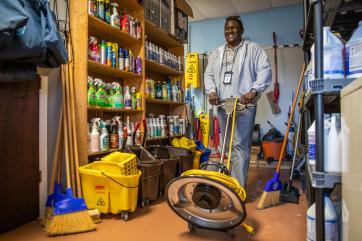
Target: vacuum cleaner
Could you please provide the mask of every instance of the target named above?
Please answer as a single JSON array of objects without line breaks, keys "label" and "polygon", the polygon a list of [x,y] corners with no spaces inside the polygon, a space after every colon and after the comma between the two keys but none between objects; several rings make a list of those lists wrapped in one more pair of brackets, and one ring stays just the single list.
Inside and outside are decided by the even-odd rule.
[{"label": "vacuum cleaner", "polygon": [[[252,227],[244,223],[246,216],[246,211],[245,204],[246,194],[245,190],[236,179],[230,176],[231,172],[231,153],[235,122],[235,111],[244,111],[247,106],[239,103],[237,98],[229,98],[221,102],[225,109],[227,119],[220,160],[219,162],[213,162],[209,161],[202,164],[199,169],[195,169],[184,172],[180,177],[174,179],[168,183],[165,194],[169,206],[174,212],[188,223],[188,227],[190,231],[194,231],[198,228],[225,231],[229,233],[231,237],[235,237],[236,233],[236,229],[240,224],[250,233],[255,233]],[[224,159],[227,133],[229,129],[232,118],[230,141],[227,162],[225,166]]]}]

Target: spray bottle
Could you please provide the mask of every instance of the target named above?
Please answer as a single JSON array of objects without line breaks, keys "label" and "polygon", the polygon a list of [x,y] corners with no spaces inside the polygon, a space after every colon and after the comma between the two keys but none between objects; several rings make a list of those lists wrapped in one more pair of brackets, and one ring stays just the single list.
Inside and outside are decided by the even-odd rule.
[{"label": "spray bottle", "polygon": [[114,86],[115,92],[113,96],[113,106],[111,107],[116,108],[123,108],[123,99],[121,93],[121,88],[119,84],[120,83],[114,83]]},{"label": "spray bottle", "polygon": [[126,145],[131,146],[132,144],[132,131],[130,123],[130,118],[131,117],[127,116],[127,120],[126,124],[127,130],[127,140]]},{"label": "spray bottle", "polygon": [[100,151],[108,151],[109,149],[109,136],[108,132],[106,128],[106,123],[102,121],[100,124],[101,133],[100,138]]},{"label": "spray bottle", "polygon": [[119,136],[116,124],[111,124],[111,132],[109,136],[110,142],[110,148],[113,149],[118,149],[119,147]]},{"label": "spray bottle", "polygon": [[104,84],[102,80],[100,79],[95,79],[96,83],[96,84],[98,87],[98,89],[96,95],[96,102],[97,106],[102,107],[106,107],[106,100],[107,98],[106,93],[104,89]]},{"label": "spray bottle", "polygon": [[113,8],[113,12],[110,18],[110,23],[112,26],[117,28],[120,29],[120,17],[118,11],[117,12],[118,4],[116,3],[111,3],[111,5]]},{"label": "spray bottle", "polygon": [[122,125],[121,117],[117,116],[115,116],[113,117],[111,122],[117,126],[118,128],[118,134],[119,144],[119,148],[123,147],[122,146],[123,134],[123,123]]},{"label": "spray bottle", "polygon": [[124,108],[127,109],[131,109],[132,107],[132,100],[129,89],[129,86],[127,86],[125,87],[124,96]]},{"label": "spray bottle", "polygon": [[126,9],[123,9],[122,25],[120,26],[122,26],[121,29],[124,33],[125,32],[129,33],[129,15],[127,14]]},{"label": "spray bottle", "polygon": [[90,151],[93,152],[99,152],[100,150],[100,137],[98,129],[98,127],[100,123],[101,119],[99,118],[94,118],[91,120],[92,124],[92,130],[90,136],[91,141],[90,139],[91,144]]},{"label": "spray bottle", "polygon": [[89,106],[96,106],[96,90],[94,85],[94,81],[92,77],[88,76],[88,91],[87,96],[88,94],[87,100],[89,101],[87,101]]}]

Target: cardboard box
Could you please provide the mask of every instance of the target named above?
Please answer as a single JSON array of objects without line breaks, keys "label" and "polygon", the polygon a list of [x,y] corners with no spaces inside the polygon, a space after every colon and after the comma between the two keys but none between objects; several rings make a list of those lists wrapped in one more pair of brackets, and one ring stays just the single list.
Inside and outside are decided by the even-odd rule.
[{"label": "cardboard box", "polygon": [[171,33],[171,0],[161,0],[160,3],[160,27],[166,31],[167,33]]},{"label": "cardboard box", "polygon": [[160,7],[161,1],[159,0],[142,0],[142,4],[144,7],[145,14],[145,18],[152,22],[154,24],[159,27],[160,25],[160,16],[161,12]]},{"label": "cardboard box", "polygon": [[[187,42],[188,36],[188,16],[180,7],[177,0],[171,0],[171,35],[172,35],[178,39],[183,40],[181,41]],[[181,7],[183,6],[182,4]]]}]

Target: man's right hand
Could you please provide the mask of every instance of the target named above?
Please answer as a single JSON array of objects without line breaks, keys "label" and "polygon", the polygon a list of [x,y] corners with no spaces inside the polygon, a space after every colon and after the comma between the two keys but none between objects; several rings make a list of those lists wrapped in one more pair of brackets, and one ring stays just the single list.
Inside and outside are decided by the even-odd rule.
[{"label": "man's right hand", "polygon": [[209,103],[212,105],[219,105],[220,103],[220,99],[218,95],[214,92],[213,92],[209,94]]}]

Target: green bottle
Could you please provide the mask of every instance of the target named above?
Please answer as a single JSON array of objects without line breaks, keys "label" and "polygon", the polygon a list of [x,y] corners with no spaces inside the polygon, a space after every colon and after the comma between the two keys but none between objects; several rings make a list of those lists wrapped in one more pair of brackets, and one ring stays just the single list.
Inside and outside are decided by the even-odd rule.
[{"label": "green bottle", "polygon": [[88,92],[87,101],[89,106],[96,106],[96,87],[94,86],[94,82],[93,78],[88,76]]},{"label": "green bottle", "polygon": [[115,86],[115,94],[113,96],[113,107],[116,108],[123,108],[123,100],[121,92],[121,90],[120,86]]},{"label": "green bottle", "polygon": [[102,80],[98,79],[96,79],[96,82],[98,86],[98,90],[96,94],[96,105],[100,107],[106,107],[107,99],[108,98],[106,94],[106,92],[104,88],[104,84]]},{"label": "green bottle", "polygon": [[115,87],[113,82],[112,84],[108,84],[108,107],[114,107],[114,102],[113,97],[115,93],[115,89],[114,89]]}]

